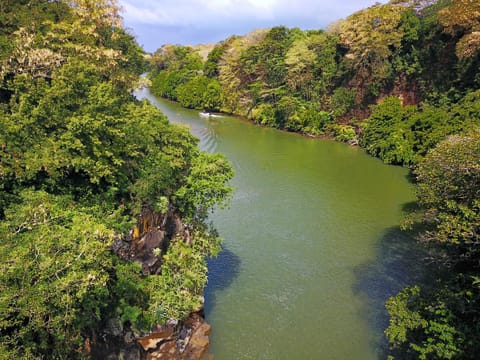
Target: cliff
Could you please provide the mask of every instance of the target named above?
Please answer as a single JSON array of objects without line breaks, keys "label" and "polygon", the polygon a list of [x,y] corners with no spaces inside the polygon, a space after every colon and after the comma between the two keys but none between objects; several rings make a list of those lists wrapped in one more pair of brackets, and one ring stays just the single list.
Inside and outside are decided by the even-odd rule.
[{"label": "cliff", "polygon": [[[118,319],[110,319],[105,328],[100,334],[91,339],[87,339],[84,348],[94,359],[119,359],[142,360],[160,359],[179,360],[198,360],[204,355],[209,346],[210,325],[204,321],[203,305],[195,310],[184,320],[169,319],[165,324],[157,324],[148,332],[139,332],[127,324],[123,325]],[[137,220],[137,226],[125,236],[116,240],[113,246],[114,252],[122,259],[140,264],[143,276],[156,276],[160,274],[163,257],[167,252],[172,238],[180,239],[188,244],[192,242],[192,236],[182,221],[180,213],[170,210],[163,214],[155,212],[148,206],[144,206]]]}]

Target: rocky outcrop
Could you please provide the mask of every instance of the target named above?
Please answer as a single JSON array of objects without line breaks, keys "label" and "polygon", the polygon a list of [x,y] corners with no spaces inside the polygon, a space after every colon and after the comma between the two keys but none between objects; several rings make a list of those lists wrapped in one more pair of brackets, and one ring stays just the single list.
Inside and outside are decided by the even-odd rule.
[{"label": "rocky outcrop", "polygon": [[163,326],[159,326],[150,334],[146,336],[137,339],[137,341],[142,347],[146,351],[156,349],[165,343],[170,342],[175,340],[174,333],[175,335],[175,327],[167,324]]},{"label": "rocky outcrop", "polygon": [[[179,360],[199,360],[205,353],[209,346],[209,340],[210,326],[204,320],[203,309],[198,309],[183,321],[170,320],[164,325],[157,325],[148,333],[138,335],[128,328],[124,328],[118,319],[111,319],[101,334],[88,339],[84,345],[85,352],[94,359],[121,360],[145,360],[156,359]],[[142,209],[135,229],[122,238],[116,239],[113,249],[122,259],[139,263],[145,276],[154,276],[160,273],[163,256],[167,251],[171,238],[181,238],[187,243],[191,243],[191,237],[189,231],[184,225],[179,214],[173,211],[162,214],[156,213],[147,206]]]},{"label": "rocky outcrop", "polygon": [[182,238],[187,242],[191,241],[189,232],[184,225],[179,214],[173,211],[169,211],[163,215],[155,212],[147,206],[143,208],[137,220],[137,226],[125,236],[116,240],[113,246],[113,250],[123,259],[129,261],[134,261],[141,264],[144,275],[158,274],[160,270],[161,262],[163,256],[167,250],[171,239],[177,237]]},{"label": "rocky outcrop", "polygon": [[120,323],[112,320],[100,337],[96,337],[92,340],[88,339],[84,347],[88,352],[92,359],[113,360],[153,360],[157,359],[168,360],[200,360],[205,354],[209,346],[209,336],[211,328],[209,324],[205,322],[202,312],[191,314],[189,318],[181,322],[171,321],[162,326],[156,326],[149,334],[139,337],[135,337],[133,333],[127,329],[123,329]]},{"label": "rocky outcrop", "polygon": [[165,338],[162,333],[155,333],[149,336],[148,339],[137,339],[143,346],[157,341],[157,346],[146,354],[146,360],[162,359],[175,360],[179,359],[186,360],[197,360],[202,358],[209,346],[210,325],[205,322],[202,316],[198,314],[193,314],[190,318],[185,321],[182,325],[179,332],[173,337]]}]

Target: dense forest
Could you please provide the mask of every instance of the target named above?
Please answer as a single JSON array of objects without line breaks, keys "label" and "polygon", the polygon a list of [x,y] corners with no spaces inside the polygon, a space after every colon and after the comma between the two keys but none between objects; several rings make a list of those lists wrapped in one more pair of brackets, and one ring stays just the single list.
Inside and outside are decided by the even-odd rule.
[{"label": "dense forest", "polygon": [[[112,322],[138,336],[151,330],[152,326],[174,319],[181,320],[201,305],[206,278],[206,257],[220,251],[220,237],[206,220],[212,206],[226,204],[231,190],[228,184],[234,173],[224,156],[201,153],[188,128],[169,124],[165,116],[149,103],[136,101],[131,92],[145,68],[144,53],[132,36],[123,29],[116,0],[1,0],[0,5],[0,344],[0,359],[70,359],[87,357],[106,326]],[[150,242],[147,269],[131,258],[144,240]],[[147,233],[157,235],[144,238]]]},{"label": "dense forest", "polygon": [[479,119],[478,101],[480,82],[480,72],[478,2],[468,0],[446,1],[395,0],[383,5],[377,4],[330,25],[326,31],[304,31],[281,26],[265,30],[256,30],[244,36],[233,36],[218,44],[202,59],[200,47],[166,45],[157,50],[152,57],[152,89],[157,95],[177,101],[184,107],[226,112],[244,116],[260,124],[311,135],[330,135],[341,141],[361,144],[369,153],[382,159],[387,163],[414,165],[446,135],[458,133],[472,127]]},{"label": "dense forest", "polygon": [[302,31],[281,26],[252,32],[244,36],[233,36],[217,44],[203,57],[205,47],[163,45],[150,58],[152,91],[158,95],[178,102],[185,107],[243,115],[259,124],[314,136],[327,136],[365,148],[367,152],[387,163],[408,166],[415,178],[419,207],[408,215],[403,226],[414,231],[427,250],[430,267],[440,274],[429,286],[409,286],[386,303],[391,322],[385,333],[390,342],[390,359],[475,359],[480,350],[480,16],[480,2],[473,0],[393,0],[385,4],[377,4],[330,25],[326,30]]}]

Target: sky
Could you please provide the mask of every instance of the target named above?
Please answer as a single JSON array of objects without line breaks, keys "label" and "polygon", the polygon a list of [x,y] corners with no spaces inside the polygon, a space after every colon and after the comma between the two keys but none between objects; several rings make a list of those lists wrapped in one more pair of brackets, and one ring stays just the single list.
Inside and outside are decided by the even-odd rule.
[{"label": "sky", "polygon": [[378,1],[372,0],[118,0],[123,9],[124,24],[137,39],[147,52],[153,52],[164,44],[194,45],[198,44],[215,43],[225,39],[231,35],[243,35],[255,29],[272,27],[279,25],[304,29],[323,29],[336,20],[346,17],[354,12],[372,5]]}]

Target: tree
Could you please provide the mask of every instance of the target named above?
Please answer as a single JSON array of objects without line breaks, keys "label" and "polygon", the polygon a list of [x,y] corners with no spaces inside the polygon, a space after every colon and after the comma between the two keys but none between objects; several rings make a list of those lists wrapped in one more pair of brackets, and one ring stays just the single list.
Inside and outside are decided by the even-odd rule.
[{"label": "tree", "polygon": [[438,16],[440,21],[445,28],[445,31],[452,34],[458,34],[461,38],[457,44],[456,49],[457,56],[461,58],[471,57],[478,53],[480,49],[480,21],[478,20],[480,16],[480,5],[477,1],[471,0],[454,0],[450,5],[440,10]]},{"label": "tree", "polygon": [[[72,63],[64,66],[54,74],[54,78],[50,84],[41,79],[31,83],[28,78],[18,77],[16,81],[19,89],[13,98],[17,104],[7,112],[0,113],[4,125],[0,131],[0,138],[4,145],[2,151],[2,163],[6,165],[1,174],[4,186],[15,192],[15,188],[27,185],[43,187],[53,192],[64,192],[74,184],[80,184],[94,194],[107,193],[110,188],[126,188],[134,175],[134,169],[139,166],[146,155],[158,149],[154,148],[160,137],[159,133],[166,124],[166,118],[155,110],[144,105],[129,103],[129,93],[122,92],[110,83],[101,81],[102,75],[97,68],[85,63]],[[136,116],[144,116],[143,121]]]},{"label": "tree", "polygon": [[421,297],[419,286],[406,287],[397,295],[388,299],[386,305],[387,310],[390,316],[390,323],[385,333],[391,345],[389,360],[396,356],[400,359],[449,359],[459,358],[463,356],[461,346],[464,341],[463,334],[459,333],[452,323],[454,319],[453,313],[447,308],[443,299],[426,299]]},{"label": "tree", "polygon": [[[117,81],[124,86],[131,86],[143,67],[143,52],[133,39],[121,26],[121,19],[119,15],[119,8],[115,0],[107,0],[97,1],[83,0],[73,1],[62,0],[57,2],[41,1],[33,3],[19,4],[15,7],[6,6],[4,18],[20,18],[19,22],[6,37],[10,43],[6,53],[0,57],[0,78],[21,74],[27,74],[32,77],[41,77],[49,79],[52,72],[73,57],[89,62],[103,69],[104,73],[113,81]],[[19,14],[11,14],[12,10]],[[2,42],[0,37],[0,47]]]},{"label": "tree", "polygon": [[480,131],[475,131],[467,135],[455,135],[438,144],[436,148],[429,153],[419,165],[416,171],[418,182],[418,196],[421,204],[427,211],[427,219],[433,219],[434,231],[425,235],[426,238],[452,245],[462,251],[462,256],[475,256],[471,261],[475,262],[478,255],[476,245],[479,240],[478,233],[480,222],[480,216],[478,211],[480,207],[479,197],[480,193]]},{"label": "tree", "polygon": [[214,79],[209,83],[205,92],[203,96],[203,106],[206,110],[213,111],[218,111],[222,108],[223,100],[222,89],[220,83]]},{"label": "tree", "polygon": [[373,106],[372,114],[362,126],[363,127],[360,139],[360,143],[369,153],[382,159],[385,163],[402,164],[411,164],[415,163],[415,154],[413,150],[413,142],[412,135],[408,128],[410,116],[417,109],[413,106],[402,106],[400,99],[396,97],[387,97],[380,104]]},{"label": "tree", "polygon": [[423,359],[432,358],[449,359],[453,358],[474,359],[480,348],[477,340],[480,335],[479,321],[480,289],[479,285],[480,275],[480,253],[478,247],[480,240],[480,131],[477,129],[463,135],[452,135],[438,144],[419,164],[415,172],[418,180],[417,193],[422,210],[422,220],[426,229],[419,238],[429,246],[432,257],[443,271],[442,276],[431,286],[422,292],[416,287],[404,290],[387,302],[387,308],[391,317],[390,325],[386,333],[392,345],[392,352],[405,359],[407,353]]},{"label": "tree", "polygon": [[226,48],[226,43],[221,43],[216,45],[213,49],[208,55],[207,59],[204,66],[204,72],[206,76],[211,78],[215,78],[219,76],[219,64],[221,59],[225,52]]},{"label": "tree", "polygon": [[348,17],[345,21],[341,23],[339,35],[340,39],[340,44],[348,49],[345,59],[347,66],[351,67],[360,81],[380,81],[389,77],[391,70],[389,59],[392,54],[392,49],[400,48],[403,32],[399,26],[405,8],[401,6],[395,6],[390,4],[382,5],[377,4],[367,9],[358,12]]},{"label": "tree", "polygon": [[330,106],[335,117],[339,118],[349,113],[355,106],[355,101],[357,96],[357,92],[355,89],[351,88],[337,87],[333,92],[331,98],[331,102]]},{"label": "tree", "polygon": [[85,332],[90,332],[99,327],[102,317],[109,304],[109,298],[112,285],[113,264],[110,250],[115,234],[114,230],[98,220],[93,209],[77,209],[69,197],[56,197],[41,191],[26,190],[21,193],[21,202],[8,208],[5,218],[0,224],[0,270],[0,309],[1,357],[29,359],[42,357],[51,358],[79,357]]},{"label": "tree", "polygon": [[312,91],[309,86],[313,79],[313,69],[316,58],[316,56],[314,52],[308,48],[307,40],[305,39],[295,41],[286,54],[285,61],[288,67],[288,72],[287,83],[292,91],[301,91],[302,95],[307,99],[309,99],[313,96]]},{"label": "tree", "polygon": [[175,90],[178,102],[183,106],[187,108],[201,109],[205,107],[204,104],[204,98],[210,81],[206,76],[200,75],[202,76],[196,76],[191,79],[185,83],[178,86]]},{"label": "tree", "polygon": [[203,67],[203,62],[199,54],[193,48],[184,46],[165,45],[155,52],[151,60],[154,68],[152,74],[152,91],[156,94],[163,97],[180,102],[183,106],[191,108],[198,108],[202,107],[202,103],[201,99],[206,89],[208,81],[205,76],[201,75]]}]

